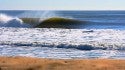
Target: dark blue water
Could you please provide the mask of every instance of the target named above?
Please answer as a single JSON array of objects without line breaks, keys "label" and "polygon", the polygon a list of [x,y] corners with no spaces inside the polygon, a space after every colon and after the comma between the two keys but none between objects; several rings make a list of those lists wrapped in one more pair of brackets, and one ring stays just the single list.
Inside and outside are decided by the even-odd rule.
[{"label": "dark blue water", "polygon": [[83,21],[87,21],[88,22],[86,26],[82,25],[81,24],[80,28],[93,29],[125,29],[125,11],[39,11],[27,10],[29,11],[23,10],[8,10],[10,11],[1,10],[0,13],[5,14],[11,16],[22,18],[42,18],[47,17],[45,18],[54,17],[60,17],[71,18]]}]

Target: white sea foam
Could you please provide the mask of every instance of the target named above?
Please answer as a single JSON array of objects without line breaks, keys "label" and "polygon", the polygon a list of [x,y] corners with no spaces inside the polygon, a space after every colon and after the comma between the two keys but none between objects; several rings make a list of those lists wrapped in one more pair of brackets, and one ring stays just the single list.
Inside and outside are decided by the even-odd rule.
[{"label": "white sea foam", "polygon": [[9,16],[5,14],[2,14],[1,12],[0,17],[0,27],[28,27],[28,25],[27,24],[23,24],[23,21],[20,19],[16,17]]},{"label": "white sea foam", "polygon": [[111,50],[125,50],[125,31],[123,30],[104,29],[95,29],[91,30],[83,29],[53,29],[42,28],[44,29],[24,28],[0,28],[0,44],[9,45],[26,46],[45,46],[50,47],[67,48],[74,48],[82,50],[92,50],[96,49]]}]

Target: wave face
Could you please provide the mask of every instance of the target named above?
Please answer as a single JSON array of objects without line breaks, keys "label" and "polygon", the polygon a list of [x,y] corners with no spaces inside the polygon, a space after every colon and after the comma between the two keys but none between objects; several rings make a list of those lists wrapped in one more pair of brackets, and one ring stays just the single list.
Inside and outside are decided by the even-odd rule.
[{"label": "wave face", "polygon": [[0,26],[3,27],[28,27],[28,25],[27,24],[23,24],[23,21],[20,19],[16,17],[14,17],[8,16],[4,14],[0,14]]},{"label": "wave face", "polygon": [[54,17],[52,18],[51,18],[41,21],[40,24],[39,24],[35,27],[42,28],[64,28],[73,29],[81,27],[80,26],[85,24],[87,22],[83,21],[80,21],[72,19],[64,18]]}]

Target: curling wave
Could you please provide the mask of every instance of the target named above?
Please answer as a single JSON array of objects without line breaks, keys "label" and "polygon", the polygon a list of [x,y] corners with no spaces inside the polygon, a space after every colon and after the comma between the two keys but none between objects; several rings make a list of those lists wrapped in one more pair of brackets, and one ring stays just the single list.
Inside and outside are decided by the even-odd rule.
[{"label": "curling wave", "polygon": [[24,17],[26,18],[21,18],[9,16],[5,14],[2,14],[1,12],[0,17],[0,27],[21,27],[28,28],[26,27],[31,28],[58,28],[73,29],[85,29],[83,28],[90,29],[124,29],[124,26],[125,24],[120,22],[113,23],[115,22],[111,23],[113,22],[108,23],[110,22],[106,23],[108,22],[105,23],[101,21],[102,22],[97,22],[90,20],[86,20],[82,19],[84,20],[74,19],[63,17],[53,17],[55,16],[44,18],[45,19],[39,18],[34,18],[30,17],[32,18],[27,17],[29,18]]},{"label": "curling wave", "polygon": [[27,24],[23,24],[23,21],[20,19],[16,17],[9,16],[5,14],[0,14],[0,27],[29,27],[29,25]]},{"label": "curling wave", "polygon": [[26,27],[41,28],[79,28],[80,25],[81,27],[81,23],[85,23],[85,21],[81,21],[73,19],[65,18],[57,17],[53,17],[49,18],[51,17],[44,19],[41,20],[41,18],[21,18],[9,16],[5,14],[0,14],[0,27]]},{"label": "curling wave", "polygon": [[36,28],[79,28],[80,26],[85,24],[86,22],[87,21],[82,21],[68,18],[56,17],[50,17],[52,18],[47,18],[43,20],[42,20],[39,18],[21,18],[23,21],[24,22],[29,24]]}]

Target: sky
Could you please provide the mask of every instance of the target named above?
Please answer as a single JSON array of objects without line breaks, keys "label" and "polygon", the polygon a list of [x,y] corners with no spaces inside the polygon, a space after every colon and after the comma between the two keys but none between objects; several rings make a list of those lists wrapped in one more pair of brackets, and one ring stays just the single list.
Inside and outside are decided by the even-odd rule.
[{"label": "sky", "polygon": [[125,10],[125,0],[0,0],[0,10]]}]

